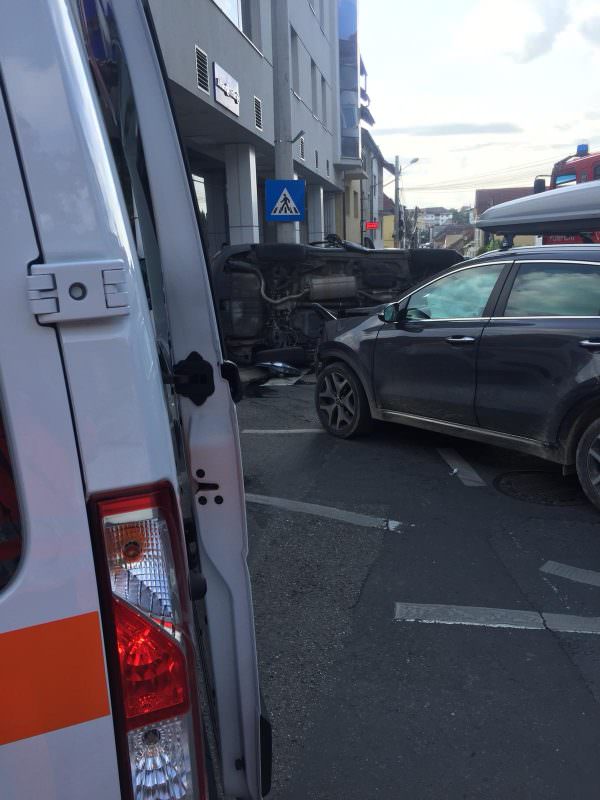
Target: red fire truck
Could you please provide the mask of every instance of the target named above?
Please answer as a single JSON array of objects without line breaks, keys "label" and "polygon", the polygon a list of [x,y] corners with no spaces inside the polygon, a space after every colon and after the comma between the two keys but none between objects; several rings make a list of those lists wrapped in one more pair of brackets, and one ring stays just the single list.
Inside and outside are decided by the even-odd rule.
[{"label": "red fire truck", "polygon": [[[560,188],[578,183],[600,179],[600,153],[590,153],[588,144],[579,144],[576,153],[555,163],[550,178],[550,186],[546,187],[546,176],[537,176],[534,182],[534,194],[551,189]],[[563,244],[580,243],[584,241],[582,237],[577,235],[544,235],[542,244]],[[596,231],[589,234],[589,239],[594,243],[600,243],[600,231]]]}]

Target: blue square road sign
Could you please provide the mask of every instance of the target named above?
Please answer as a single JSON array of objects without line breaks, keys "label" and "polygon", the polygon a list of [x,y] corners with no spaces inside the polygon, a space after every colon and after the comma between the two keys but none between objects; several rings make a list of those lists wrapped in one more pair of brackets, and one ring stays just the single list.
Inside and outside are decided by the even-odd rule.
[{"label": "blue square road sign", "polygon": [[305,180],[274,180],[268,179],[265,183],[265,208],[267,221],[282,222],[288,222],[303,221],[305,217]]}]

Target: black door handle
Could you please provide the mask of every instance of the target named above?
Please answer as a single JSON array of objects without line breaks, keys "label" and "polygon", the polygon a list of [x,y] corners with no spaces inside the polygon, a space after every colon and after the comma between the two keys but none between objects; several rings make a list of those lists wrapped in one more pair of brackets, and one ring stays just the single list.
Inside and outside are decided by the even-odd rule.
[{"label": "black door handle", "polygon": [[445,338],[447,342],[453,345],[457,345],[470,344],[475,342],[475,337],[455,335],[457,336],[450,336]]}]

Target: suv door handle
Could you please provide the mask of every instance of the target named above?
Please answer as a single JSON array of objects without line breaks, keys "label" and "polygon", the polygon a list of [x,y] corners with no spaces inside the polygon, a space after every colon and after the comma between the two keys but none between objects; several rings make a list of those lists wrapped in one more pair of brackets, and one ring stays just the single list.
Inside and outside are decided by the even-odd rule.
[{"label": "suv door handle", "polygon": [[463,344],[470,344],[475,342],[475,337],[455,335],[457,336],[452,336],[446,337],[446,341],[451,344],[455,345],[456,344],[460,345]]},{"label": "suv door handle", "polygon": [[600,341],[593,341],[586,339],[579,342],[579,345],[585,348],[589,349],[593,349],[600,350]]}]

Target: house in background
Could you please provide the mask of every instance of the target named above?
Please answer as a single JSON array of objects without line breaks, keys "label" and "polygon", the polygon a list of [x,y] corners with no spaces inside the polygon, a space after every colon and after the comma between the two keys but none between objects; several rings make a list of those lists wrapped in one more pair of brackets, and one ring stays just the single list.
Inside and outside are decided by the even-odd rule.
[{"label": "house in background", "polygon": [[472,251],[472,245],[474,238],[474,230],[473,226],[468,224],[445,224],[434,229],[433,238],[433,247],[437,249],[450,249],[455,250],[462,255],[470,255]]},{"label": "house in background", "polygon": [[444,225],[453,222],[453,216],[450,210],[443,207],[427,207],[419,210],[417,224],[420,229],[427,229]]},{"label": "house in background", "polygon": [[[533,193],[533,186],[526,187],[515,187],[492,189],[478,189],[475,193],[474,216],[474,223],[476,224],[479,217],[482,213],[491,207],[499,204],[530,195]],[[491,242],[492,236],[476,228],[475,231],[475,253],[479,252]],[[536,241],[536,236],[517,236],[514,240],[515,246],[521,246],[534,245]]]},{"label": "house in background", "polygon": [[384,248],[394,248],[394,234],[395,208],[393,200],[385,194],[383,194],[382,232],[383,234],[383,244]]},{"label": "house in background", "polygon": [[[380,249],[385,246],[383,225],[385,205],[384,187],[387,180],[393,183],[394,165],[387,161],[369,131],[363,128],[362,133],[362,158],[365,177],[362,182],[361,189],[361,221],[363,237],[368,237],[373,241],[375,248]],[[368,223],[377,227],[367,227]],[[392,247],[393,245],[393,227],[392,229]]]}]

